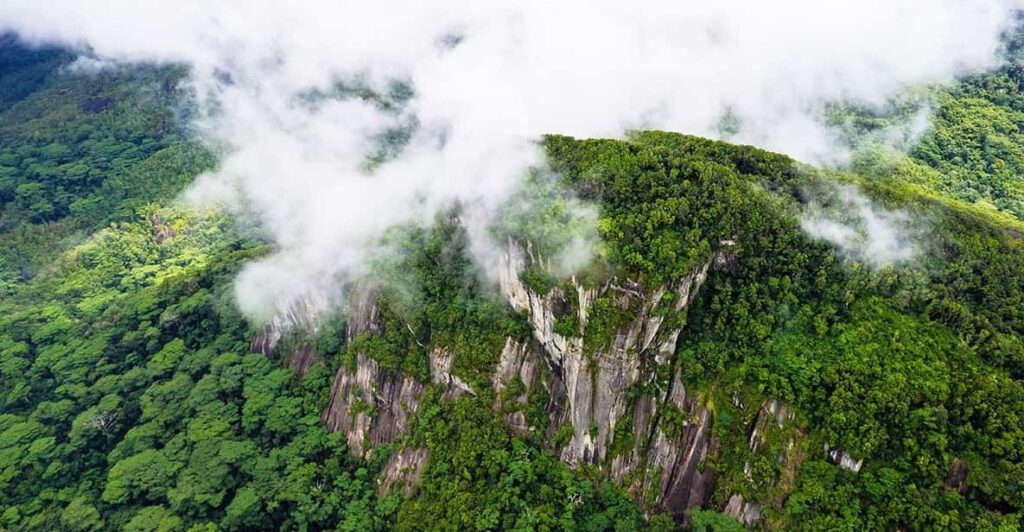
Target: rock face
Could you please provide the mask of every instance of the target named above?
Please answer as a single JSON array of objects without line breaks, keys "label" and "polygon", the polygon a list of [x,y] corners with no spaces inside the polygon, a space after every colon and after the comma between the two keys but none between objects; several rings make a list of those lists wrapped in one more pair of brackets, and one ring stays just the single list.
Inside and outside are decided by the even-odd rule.
[{"label": "rock face", "polygon": [[731,516],[741,523],[744,527],[753,527],[757,525],[762,518],[762,511],[759,504],[745,501],[743,496],[739,494],[733,494],[730,498],[723,512]]},{"label": "rock face", "polygon": [[307,371],[312,367],[323,363],[323,359],[312,345],[304,345],[293,350],[289,353],[286,361],[289,368],[301,376],[306,374]]},{"label": "rock face", "polygon": [[966,495],[969,490],[967,480],[969,473],[969,466],[963,461],[958,458],[954,458],[951,463],[949,468],[949,472],[944,483],[945,489],[954,490],[962,495]]},{"label": "rock face", "polygon": [[[774,487],[770,499],[757,501],[748,500],[740,493],[733,493],[729,498],[723,512],[733,517],[746,527],[753,528],[760,524],[763,518],[763,507],[781,508],[789,491],[792,487],[796,472],[803,460],[802,446],[800,442],[802,435],[792,422],[796,417],[787,404],[775,399],[767,399],[762,402],[750,426],[748,446],[752,454],[775,453],[772,457],[780,466],[780,470],[770,478],[754,478],[750,462],[744,463],[743,476],[748,484],[767,483]],[[768,445],[770,437],[780,439],[784,444],[781,448]],[[734,404],[741,406],[738,399],[734,397]]]},{"label": "rock face", "polygon": [[[680,516],[688,508],[705,505],[712,493],[716,479],[711,471],[702,471],[700,465],[707,457],[717,455],[718,440],[710,434],[712,415],[706,406],[686,394],[677,370],[667,402],[684,414],[685,423],[682,428],[671,428],[661,420],[653,425],[654,437],[648,445],[636,443],[628,460],[613,461],[612,478],[621,482],[627,474],[643,470],[642,490],[637,494],[637,501],[653,500],[658,507]],[[649,399],[639,404],[634,415],[634,429],[645,419],[656,413],[656,403]]]},{"label": "rock face", "polygon": [[[269,356],[277,346],[286,332],[290,330],[295,330],[314,335],[317,330],[316,318],[328,306],[325,298],[314,294],[310,294],[306,297],[298,299],[288,306],[285,311],[274,316],[253,339],[250,345],[250,351]],[[287,353],[286,360],[288,367],[303,376],[309,368],[322,362],[322,358],[312,345],[302,345]]]},{"label": "rock face", "polygon": [[[611,479],[628,487],[638,501],[653,501],[655,507],[681,514],[686,508],[706,503],[714,483],[712,474],[699,472],[699,463],[715,450],[716,442],[710,435],[711,412],[687,393],[676,370],[670,383],[658,383],[657,376],[662,368],[670,370],[681,326],[664,326],[667,317],[684,312],[706,279],[712,264],[728,264],[720,252],[672,284],[649,290],[630,280],[611,279],[599,288],[586,288],[572,279],[567,289],[557,288],[545,294],[534,292],[518,276],[528,265],[543,264],[542,259],[510,240],[506,252],[499,282],[503,294],[512,307],[527,314],[535,340],[551,374],[548,440],[555,444],[558,455],[568,464],[590,463],[605,471]],[[607,345],[584,346],[594,302],[599,298],[609,298],[619,313],[629,318],[615,325]],[[524,384],[531,380],[537,365],[524,363],[531,348],[508,341],[495,376],[495,387],[501,389],[519,370]],[[660,412],[669,402],[674,410],[684,414],[684,427],[663,428]],[[579,334],[567,337],[555,331],[555,322],[574,311]],[[510,424],[517,430],[523,430],[521,418],[512,417]],[[649,393],[630,393],[642,387],[655,390]]]},{"label": "rock face", "polygon": [[383,374],[376,361],[360,353],[357,358],[355,371],[350,371],[344,367],[340,368],[333,384],[329,404],[322,417],[322,421],[332,430],[344,433],[349,446],[355,454],[368,458],[373,449],[380,444],[392,442],[397,436],[408,432],[412,417],[418,409],[424,384],[401,374]]},{"label": "rock face", "polygon": [[406,496],[410,496],[418,485],[429,460],[430,453],[427,449],[419,448],[405,448],[391,456],[385,465],[377,479],[377,496],[383,496],[396,491]]},{"label": "rock face", "polygon": [[845,451],[840,449],[832,448],[827,444],[825,444],[824,449],[828,455],[830,460],[841,468],[858,474],[863,464],[863,459],[854,459],[852,455]]},{"label": "rock face", "polygon": [[751,451],[756,453],[764,440],[764,435],[768,427],[768,423],[774,421],[778,428],[782,428],[788,420],[792,420],[794,416],[787,405],[775,399],[767,399],[761,406],[755,419],[754,426],[750,433],[749,446]]},{"label": "rock face", "polygon": [[429,354],[429,359],[432,377],[432,381],[437,384],[441,384],[446,385],[445,398],[453,398],[466,393],[472,395],[476,395],[469,385],[460,378],[451,373],[451,368],[453,361],[453,354],[444,349],[435,347]]},{"label": "rock face", "polygon": [[[681,278],[662,286],[645,287],[629,279],[612,278],[599,287],[587,287],[572,278],[566,285],[541,294],[524,284],[519,275],[529,265],[543,265],[542,259],[510,239],[498,284],[509,305],[526,315],[533,335],[527,340],[507,338],[492,377],[496,409],[518,435],[534,434],[569,465],[590,464],[630,491],[636,500],[650,510],[669,511],[681,518],[687,508],[707,504],[715,484],[714,474],[702,464],[718,454],[718,442],[711,432],[712,412],[700,397],[687,391],[674,356],[685,313],[713,267],[728,267],[732,259],[718,251]],[[366,353],[354,353],[355,364],[339,369],[331,390],[330,402],[321,419],[331,430],[343,432],[353,452],[366,458],[380,444],[399,441],[419,409],[426,384],[398,372],[387,374]],[[426,449],[404,448],[391,457],[378,480],[381,492],[412,489],[430,459]],[[369,285],[356,288],[346,312],[346,342],[363,333],[378,335],[384,333],[376,290]],[[452,371],[453,355],[442,346],[431,346],[429,353],[432,385],[444,387],[443,398],[478,393]],[[526,416],[527,405],[547,403],[547,420],[538,409],[531,410],[532,422]]]},{"label": "rock face", "polygon": [[[535,386],[542,385],[538,383],[538,373],[541,369],[542,355],[533,343],[520,343],[508,337],[504,346],[492,381],[497,397],[495,407],[499,412],[506,412],[504,418],[514,433],[521,436],[535,430],[546,430],[547,427],[530,427],[522,410],[527,403],[529,395]],[[513,384],[519,384],[517,393],[512,397],[503,399]],[[513,404],[503,404],[503,401],[509,402]]]},{"label": "rock face", "polygon": [[[418,410],[423,392],[428,385],[400,372],[388,373],[382,371],[377,361],[362,353],[355,353],[355,367],[339,367],[332,387],[328,406],[321,419],[331,430],[345,433],[348,444],[355,454],[368,458],[378,445],[392,442],[409,431],[410,423]],[[363,284],[355,289],[346,312],[346,343],[350,344],[354,338],[364,333],[379,335],[384,333],[380,309],[377,302],[378,290],[374,285]],[[463,394],[476,394],[466,382],[451,373],[453,358],[451,353],[440,347],[434,347],[429,354],[432,382],[446,386],[444,398],[453,398]],[[405,468],[412,458],[403,451],[391,458],[406,461],[395,466]],[[426,456],[416,455],[416,459],[426,463]]]},{"label": "rock face", "polygon": [[[377,362],[363,353],[356,353],[355,368],[340,367],[332,386],[329,404],[321,419],[331,430],[344,433],[349,446],[355,454],[367,457],[377,445],[391,442],[399,435],[407,433],[411,419],[418,409],[425,384],[400,373],[388,374],[381,371]],[[346,342],[350,342],[361,333],[382,334],[383,328],[377,303],[377,288],[365,285],[356,289],[346,313]]]}]

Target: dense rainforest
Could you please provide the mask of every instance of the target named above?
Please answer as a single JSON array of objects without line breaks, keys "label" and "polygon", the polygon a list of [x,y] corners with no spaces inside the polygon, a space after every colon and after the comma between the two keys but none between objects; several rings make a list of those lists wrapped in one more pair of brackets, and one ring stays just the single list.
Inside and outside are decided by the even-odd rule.
[{"label": "dense rainforest", "polygon": [[[456,205],[429,228],[399,227],[385,237],[396,252],[347,289],[352,308],[282,332],[245,320],[233,302],[232,279],[246,261],[266,255],[273,246],[223,212],[198,212],[174,201],[199,173],[216,168],[216,157],[189,131],[189,109],[179,88],[188,71],[167,65],[82,71],[66,50],[26,48],[8,36],[0,38],[0,528],[7,530],[498,529],[598,530],[885,529],[1019,530],[1024,523],[1024,72],[1018,64],[927,91],[934,123],[905,153],[864,141],[844,171],[820,170],[760,149],[671,133],[636,131],[623,140],[586,140],[554,135],[542,139],[549,167],[530,174],[519,199],[541,206],[530,217],[493,230],[496,241],[508,241],[509,274],[495,287],[472,259]],[[546,265],[573,228],[564,195],[598,206],[599,249],[587,270],[567,277]],[[909,235],[893,261],[814,237],[807,225],[811,215],[870,239],[880,218]],[[835,117],[861,139],[892,126],[892,118],[844,108]]]}]

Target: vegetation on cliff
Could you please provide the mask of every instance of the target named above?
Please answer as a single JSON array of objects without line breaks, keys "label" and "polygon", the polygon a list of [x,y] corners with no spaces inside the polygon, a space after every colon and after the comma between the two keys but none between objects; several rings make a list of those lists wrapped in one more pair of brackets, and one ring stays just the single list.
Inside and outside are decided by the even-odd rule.
[{"label": "vegetation on cliff", "polygon": [[[185,135],[173,90],[180,71],[164,68],[78,74],[64,69],[71,59],[57,50],[30,51],[1,42],[0,143],[0,528],[186,530],[285,528],[669,529],[676,525],[664,515],[647,516],[625,488],[607,481],[598,463],[571,469],[552,454],[561,431],[515,436],[496,409],[491,377],[506,338],[529,341],[530,325],[499,298],[471,259],[457,216],[441,216],[432,230],[400,228],[388,238],[403,253],[386,265],[396,276],[380,298],[386,333],[342,345],[342,323],[325,323],[316,337],[285,340],[270,357],[249,352],[255,328],[234,310],[230,282],[244,261],[263,254],[267,247],[222,214],[186,212],[170,205],[177,192],[216,160]],[[672,363],[712,412],[719,453],[702,465],[719,477],[707,509],[691,514],[694,527],[726,527],[729,518],[717,513],[734,493],[764,504],[764,526],[815,530],[899,528],[1019,529],[1024,511],[1024,274],[1020,134],[1024,105],[1019,69],[1012,68],[936,91],[935,125],[904,158],[875,150],[861,153],[848,174],[825,173],[762,150],[669,133],[638,132],[623,140],[543,139],[551,168],[574,198],[596,206],[600,241],[595,266],[579,279],[590,286],[615,275],[647,289],[671,282],[726,248],[729,260],[713,272],[687,311],[669,317],[684,327]],[[361,352],[377,360],[382,369],[430,382],[429,349],[441,346],[455,355],[452,369],[475,393],[445,400],[442,385],[429,388],[408,436],[364,459],[350,455],[344,438],[320,424],[334,373]],[[855,226],[835,193],[837,182],[856,187],[878,211],[910,213],[898,221],[914,253],[882,263],[813,238],[801,226],[811,205]],[[429,449],[430,461],[413,495],[379,493],[376,478],[391,453],[406,445]],[[750,449],[750,424],[764,398],[780,399],[797,412],[792,428],[768,432],[760,453]],[[622,314],[607,295],[597,301],[583,342],[590,347],[609,342]],[[284,367],[294,342],[311,342],[324,360],[301,376]],[[559,243],[565,203],[553,201],[547,224],[528,237]],[[523,276],[534,289],[559,288],[566,279],[539,268]],[[535,393],[523,407],[531,426],[545,422],[548,397]],[[858,473],[836,466],[824,446],[865,461]],[[776,459],[790,441],[802,457],[796,470]],[[570,316],[556,326],[568,337],[577,325]],[[654,393],[672,377],[667,374],[637,395]],[[688,422],[679,411],[666,413],[674,427]]]}]

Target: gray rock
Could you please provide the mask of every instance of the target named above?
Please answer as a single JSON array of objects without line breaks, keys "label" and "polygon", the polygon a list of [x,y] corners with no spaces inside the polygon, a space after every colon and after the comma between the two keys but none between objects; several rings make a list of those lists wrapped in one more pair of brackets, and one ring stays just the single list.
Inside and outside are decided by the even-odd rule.
[{"label": "gray rock", "polygon": [[430,454],[426,448],[406,448],[393,454],[383,468],[377,479],[377,487],[376,492],[379,497],[383,497],[390,493],[398,491],[406,496],[410,496],[419,484],[421,477],[427,466]]},{"label": "gray rock", "polygon": [[855,473],[859,473],[864,461],[863,459],[855,459],[847,452],[840,449],[833,448],[828,444],[824,444],[825,451],[828,455],[830,460],[841,468]]},{"label": "gray rock", "polygon": [[408,433],[410,421],[419,408],[421,396],[424,390],[424,384],[401,374],[383,374],[376,361],[362,354],[358,354],[355,371],[351,372],[344,367],[339,369],[332,386],[330,400],[321,420],[332,430],[343,433],[353,453],[367,458],[376,446],[394,441],[397,436]]},{"label": "gray rock", "polygon": [[[381,372],[377,362],[362,353],[357,353],[355,369],[351,371],[344,366],[339,369],[332,385],[329,403],[322,416],[322,420],[330,430],[343,433],[353,453],[365,457],[369,456],[374,448],[380,444],[392,442],[397,436],[408,433],[410,420],[418,409],[425,385],[401,373],[387,374]],[[371,285],[362,285],[355,290],[346,313],[346,339],[349,343],[358,335],[363,333],[382,334],[383,328],[377,303],[377,288]]]},{"label": "gray rock", "polygon": [[749,528],[753,528],[760,522],[763,517],[761,506],[759,504],[745,501],[743,496],[739,494],[733,494],[730,498],[723,512],[733,517],[744,526]]},{"label": "gray rock", "polygon": [[[700,473],[697,466],[711,450],[710,412],[687,396],[677,373],[669,389],[632,399],[628,393],[635,385],[654,383],[658,366],[671,363],[681,329],[664,327],[663,297],[670,289],[674,294],[673,312],[683,312],[696,296],[718,254],[675,282],[647,291],[633,280],[613,278],[598,288],[585,288],[573,278],[569,281],[571,292],[558,287],[544,295],[534,292],[521,281],[518,273],[538,260],[530,250],[509,239],[499,278],[502,293],[513,308],[526,312],[535,341],[546,357],[552,376],[549,435],[565,424],[573,428],[570,441],[555,451],[568,464],[590,463],[606,469],[609,477],[622,484],[628,478],[635,479],[629,488],[639,500],[654,500],[656,505],[680,513],[688,507],[705,503],[715,482],[711,474]],[[618,308],[631,311],[632,319],[616,330],[609,345],[585,350],[583,340],[594,299],[610,295]],[[659,406],[669,401],[696,421],[671,438],[657,426]],[[572,296],[578,312],[579,336],[564,337],[553,330],[557,317]],[[495,375],[496,382],[507,381],[525,346],[510,347],[509,339]],[[608,454],[614,444],[615,428],[620,421],[631,424],[633,442],[628,450],[613,457]]]}]

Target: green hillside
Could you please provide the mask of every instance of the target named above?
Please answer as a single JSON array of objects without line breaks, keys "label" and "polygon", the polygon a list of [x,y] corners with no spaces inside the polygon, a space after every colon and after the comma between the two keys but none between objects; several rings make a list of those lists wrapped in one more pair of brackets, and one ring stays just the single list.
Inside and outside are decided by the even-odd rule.
[{"label": "green hillside", "polygon": [[[245,261],[265,255],[271,246],[242,231],[225,213],[190,211],[172,201],[197,175],[214,167],[217,159],[189,136],[179,68],[145,67],[85,73],[66,70],[72,58],[58,50],[29,50],[3,38],[0,57],[0,528],[11,530],[496,529],[739,529],[739,523],[721,513],[735,493],[762,505],[765,529],[840,530],[910,529],[1017,530],[1024,524],[1024,247],[1024,98],[1017,66],[934,90],[934,125],[907,155],[861,153],[847,173],[820,170],[756,148],[661,132],[635,132],[624,140],[578,139],[554,135],[542,139],[550,171],[580,199],[598,205],[601,245],[595,263],[577,279],[588,288],[626,278],[645,291],[673,282],[716,257],[722,257],[688,308],[658,316],[683,329],[673,355],[651,381],[630,391],[630,402],[658,395],[679,371],[688,389],[712,414],[718,453],[700,463],[717,481],[703,510],[651,506],[605,475],[611,461],[567,466],[556,453],[567,432],[515,434],[494,404],[508,405],[521,390],[494,390],[491,378],[507,338],[530,342],[532,325],[497,295],[472,260],[455,205],[430,228],[396,228],[391,237],[404,252],[380,266],[382,335],[362,334],[346,345],[344,319],[335,316],[311,336],[295,330],[268,357],[250,348],[262,324],[250,323],[235,309],[231,281]],[[383,373],[412,376],[427,389],[407,435],[365,459],[352,455],[345,437],[321,423],[337,371],[355,364],[358,353],[374,358]],[[915,251],[909,259],[881,264],[809,236],[800,226],[810,210],[855,227],[860,223],[843,200],[840,187],[854,187],[880,212],[895,212]],[[595,298],[585,334],[571,311],[562,313],[554,329],[566,337],[580,336],[588,352],[609,344],[632,313],[610,292]],[[405,448],[427,448],[431,458],[417,487],[383,493],[377,479],[391,456]],[[795,419],[766,432],[759,451],[750,449],[752,421],[766,398],[790,404]],[[454,354],[451,371],[475,391],[451,399],[431,377],[429,350],[440,347]],[[564,206],[555,201],[529,234],[506,229],[544,250],[562,241]],[[522,271],[523,282],[540,293],[569,286],[570,280],[538,267]],[[520,408],[529,426],[545,426],[553,397],[533,392]],[[323,360],[301,376],[288,368],[288,356],[299,346],[312,346]],[[658,418],[669,433],[691,424],[685,413],[667,407]],[[836,466],[824,446],[864,461],[858,473]],[[630,426],[619,423],[616,442],[631,442]],[[551,185],[538,172],[527,193]]]}]

